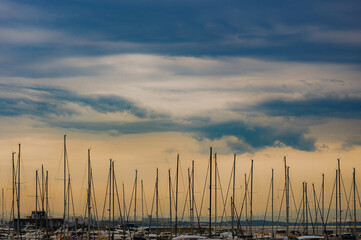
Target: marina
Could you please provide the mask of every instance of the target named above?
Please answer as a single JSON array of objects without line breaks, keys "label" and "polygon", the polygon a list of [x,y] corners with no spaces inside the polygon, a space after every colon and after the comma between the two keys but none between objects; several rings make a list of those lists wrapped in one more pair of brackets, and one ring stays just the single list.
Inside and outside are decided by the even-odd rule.
[{"label": "marina", "polygon": [[[98,212],[96,204],[91,153],[89,148],[87,155],[87,182],[85,215],[75,215],[67,149],[66,135],[64,135],[63,156],[63,201],[64,205],[62,218],[54,218],[49,210],[49,195],[48,172],[41,165],[41,171],[35,170],[35,209],[28,218],[20,218],[21,214],[21,144],[18,145],[18,152],[11,155],[12,169],[12,198],[10,219],[4,219],[4,206],[1,234],[2,238],[9,239],[212,239],[323,239],[359,239],[361,231],[361,222],[357,221],[358,217],[357,211],[361,202],[358,194],[356,169],[353,169],[353,179],[348,196],[344,195],[347,191],[343,182],[341,171],[341,161],[337,158],[337,165],[331,199],[325,199],[324,174],[322,174],[322,181],[321,188],[317,194],[314,183],[310,187],[306,181],[302,183],[302,196],[294,196],[290,178],[290,168],[287,164],[287,158],[283,157],[284,179],[284,184],[281,202],[277,205],[274,204],[274,169],[271,169],[273,177],[264,183],[269,186],[263,218],[259,213],[256,219],[253,213],[253,201],[254,161],[250,159],[250,166],[249,173],[244,175],[244,192],[236,193],[237,163],[237,155],[234,154],[233,165],[229,177],[228,189],[222,189],[221,186],[217,156],[210,147],[208,167],[201,200],[195,198],[195,182],[194,159],[187,171],[186,196],[183,203],[178,200],[180,173],[180,155],[176,155],[176,171],[174,176],[168,169],[168,214],[160,213],[159,187],[158,168],[155,177],[153,195],[150,212],[144,213],[146,203],[142,179],[139,184],[137,169],[131,194],[130,204],[126,205],[124,187],[120,190],[116,177],[116,168],[113,160],[109,159],[109,169],[102,212]],[[241,204],[236,205],[234,200],[236,196],[242,196]],[[208,214],[203,214],[202,207],[208,207]],[[141,217],[137,209],[141,204]],[[209,198],[205,199],[207,191]],[[222,204],[216,203],[220,200]]]}]

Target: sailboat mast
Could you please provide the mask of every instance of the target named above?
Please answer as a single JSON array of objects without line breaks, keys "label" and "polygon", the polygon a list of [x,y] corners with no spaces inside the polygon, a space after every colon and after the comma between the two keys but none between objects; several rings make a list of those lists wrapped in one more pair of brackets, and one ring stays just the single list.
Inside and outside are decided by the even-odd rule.
[{"label": "sailboat mast", "polygon": [[4,221],[4,190],[2,187],[2,224],[6,223]]},{"label": "sailboat mast", "polygon": [[356,210],[356,175],[355,168],[353,168],[353,193],[354,197],[353,201],[354,215],[354,235],[356,232],[357,217]]},{"label": "sailboat mast", "polygon": [[46,171],[46,181],[45,186],[46,196],[45,194],[46,200],[46,225],[47,239],[49,239],[49,224],[48,217],[49,211],[48,192],[48,171]]},{"label": "sailboat mast", "polygon": [[251,185],[250,206],[250,233],[252,237],[253,234],[252,228],[253,226],[253,160],[251,160]]},{"label": "sailboat mast", "polygon": [[248,212],[247,208],[248,202],[247,204],[248,200],[247,202],[248,198],[248,191],[247,176],[245,172],[244,176],[245,182],[245,197],[244,195],[245,201],[245,215],[246,225],[245,223],[246,227],[245,225],[246,230],[245,228],[246,231],[245,231],[247,235],[248,227]]},{"label": "sailboat mast", "polygon": [[338,184],[338,171],[336,168],[336,182],[335,180],[336,187],[335,202],[335,206],[336,204],[335,208],[336,222],[336,238],[338,234],[338,187],[339,189]]},{"label": "sailboat mast", "polygon": [[212,224],[211,220],[212,214],[212,147],[210,147],[210,161],[209,159],[210,167],[210,172],[209,177],[210,175],[209,190],[210,195],[209,198],[209,237],[212,237]]},{"label": "sailboat mast", "polygon": [[35,202],[35,211],[36,209],[35,214],[35,229],[39,228],[37,226],[38,207],[38,170],[36,170],[36,187]]},{"label": "sailboat mast", "polygon": [[20,195],[21,197],[20,190],[20,186],[21,182],[20,177],[21,176],[20,173],[21,165],[20,167],[21,151],[21,144],[19,144],[18,161],[18,173],[17,180],[18,178],[17,184],[18,188],[17,197],[17,201],[18,219],[17,223],[18,225],[18,230],[20,239],[22,238],[21,235],[20,215]]},{"label": "sailboat mast", "polygon": [[67,188],[66,180],[67,176],[67,170],[66,172],[67,164],[66,159],[67,155],[66,140],[66,135],[64,135],[64,150],[63,155],[64,159],[63,161],[64,167],[64,177],[63,182],[64,186],[63,188],[64,192],[63,193],[64,197],[64,201],[63,218],[63,231],[65,235],[66,221],[66,214],[67,202],[67,198],[66,194],[67,190],[66,188]]},{"label": "sailboat mast", "polygon": [[88,217],[88,223],[87,240],[90,240],[90,236],[91,226],[90,228],[91,220],[91,173],[90,156],[90,149],[88,149],[88,184],[87,199]]},{"label": "sailboat mast", "polygon": [[158,183],[159,185],[158,178],[158,167],[156,170],[156,221],[157,231],[156,233],[158,238],[159,228],[159,214],[158,209],[159,205],[158,207],[159,201],[159,187]]},{"label": "sailboat mast", "polygon": [[178,186],[179,170],[179,154],[177,154],[176,175],[176,191],[175,208],[175,233],[176,237],[178,233],[178,214],[177,216],[178,208]]},{"label": "sailboat mast", "polygon": [[285,183],[286,201],[286,236],[290,235],[289,234],[289,172],[288,170],[286,156],[284,156],[284,160],[285,174]]},{"label": "sailboat mast", "polygon": [[41,187],[41,200],[42,206],[42,210],[43,212],[45,208],[44,207],[45,193],[45,189],[44,191],[45,186],[44,179],[45,181],[44,171],[44,167],[42,163],[41,167],[42,167],[41,183],[42,184]]},{"label": "sailboat mast", "polygon": [[[192,213],[191,211],[192,217],[192,221],[194,225],[194,210],[195,202],[194,198],[195,200],[194,195],[194,179],[195,181],[194,174],[194,160],[192,160],[192,208],[191,206]],[[192,234],[194,234],[194,227],[192,224]]]},{"label": "sailboat mast", "polygon": [[136,221],[137,205],[137,170],[135,170],[135,185],[134,192],[135,190],[134,195],[134,226],[136,225]]},{"label": "sailboat mast", "polygon": [[341,239],[341,235],[342,221],[342,212],[341,197],[342,193],[341,195],[341,188],[342,190],[341,183],[341,174],[340,163],[340,159],[338,159],[338,177],[339,193],[339,214],[340,212],[339,217],[339,239]]},{"label": "sailboat mast", "polygon": [[[115,218],[115,204],[114,206],[115,200],[115,176],[114,161],[112,161],[112,194],[113,192],[112,197],[112,224],[114,224]],[[114,226],[112,229],[112,240],[114,240]]]},{"label": "sailboat mast", "polygon": [[308,208],[308,195],[307,186],[307,182],[305,182],[305,201],[306,217],[306,224],[305,222],[306,230],[307,235],[308,233],[308,211],[309,213]]},{"label": "sailboat mast", "polygon": [[189,203],[189,214],[190,220],[189,218],[190,228],[192,232],[193,227],[192,216],[191,211],[192,213],[192,202],[191,193],[192,195],[191,190],[191,179],[190,170],[188,167],[187,171],[188,175],[188,187]]},{"label": "sailboat mast", "polygon": [[168,169],[169,183],[168,181],[169,189],[169,218],[170,224],[169,222],[170,226],[170,238],[172,238],[173,231],[172,220],[172,193],[171,176],[171,171],[172,170]]},{"label": "sailboat mast", "polygon": [[272,239],[274,236],[274,170],[272,167],[272,175],[271,182],[272,194],[271,207],[272,225]]},{"label": "sailboat mast", "polygon": [[112,200],[111,195],[112,197],[112,161],[110,158],[109,163],[109,190],[108,188],[109,194],[109,200],[108,207],[109,205],[108,222],[108,234],[110,240],[111,234],[111,225],[110,227],[111,219],[111,209],[112,205],[111,207]]},{"label": "sailboat mast", "polygon": [[14,239],[15,232],[15,187],[16,189],[15,180],[16,182],[15,177],[15,152],[13,152],[12,155],[12,239]]},{"label": "sailboat mast", "polygon": [[234,212],[235,208],[234,210],[235,194],[235,178],[236,180],[235,176],[236,170],[235,172],[236,164],[236,154],[234,154],[233,169],[233,190],[231,204],[232,218],[231,222],[232,226],[232,234],[233,238],[235,234],[234,229]]},{"label": "sailboat mast", "polygon": [[142,210],[141,208],[142,214],[141,225],[143,225],[144,213],[144,192],[143,183],[143,179],[141,179],[141,203],[142,201],[141,206]]},{"label": "sailboat mast", "polygon": [[215,204],[214,216],[215,214],[214,219],[214,229],[216,233],[217,223],[217,172],[218,168],[217,163],[217,153],[215,153],[214,156],[215,172],[214,177],[215,175],[215,201],[214,206]]},{"label": "sailboat mast", "polygon": [[[325,219],[324,212],[324,175],[322,172],[322,218]],[[326,233],[326,225],[324,222],[324,233]]]}]

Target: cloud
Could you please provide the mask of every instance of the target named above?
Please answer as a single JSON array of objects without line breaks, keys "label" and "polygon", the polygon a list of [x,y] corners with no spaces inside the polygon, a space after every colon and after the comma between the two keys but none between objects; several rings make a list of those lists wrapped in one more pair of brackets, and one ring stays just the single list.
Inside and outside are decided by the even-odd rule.
[{"label": "cloud", "polygon": [[[210,118],[191,117],[178,119],[168,114],[158,112],[141,106],[120,96],[110,95],[83,95],[64,89],[42,86],[14,86],[2,84],[6,92],[17,91],[18,97],[9,94],[0,98],[1,109],[0,115],[4,117],[14,117],[29,116],[36,119],[50,127],[72,129],[97,133],[104,133],[112,135],[133,134],[141,134],[161,132],[177,132],[189,134],[197,139],[224,140],[234,152],[251,152],[271,146],[276,147],[282,144],[299,150],[310,151],[315,151],[315,138],[305,137],[308,129],[279,127],[273,125],[250,123],[241,120],[233,121],[225,119],[221,122],[215,122]],[[131,121],[124,119],[115,119],[109,114],[126,112],[137,117]],[[81,112],[85,108],[91,108],[91,112],[83,116]]]},{"label": "cloud", "polygon": [[60,115],[71,115],[77,112],[65,104],[69,103],[73,103],[81,105],[83,107],[89,107],[95,111],[100,113],[129,112],[139,118],[153,117],[157,115],[157,114],[149,110],[139,107],[134,103],[127,100],[119,96],[111,95],[82,95],[65,89],[41,86],[26,86],[2,84],[0,86],[7,88],[8,91],[16,91],[18,95],[23,95],[19,97],[14,96],[5,98],[4,97],[0,98],[0,102],[2,105],[0,115],[5,116],[19,116],[24,115],[43,116],[51,114]]},{"label": "cloud", "polygon": [[347,118],[360,119],[361,115],[361,98],[355,97],[341,97],[329,96],[313,98],[312,97],[308,98],[305,96],[304,98],[295,100],[277,99],[265,101],[253,107],[254,110],[258,110],[272,116],[295,117],[314,117],[323,118],[328,117],[341,118]]},{"label": "cloud", "polygon": [[[119,53],[147,53],[174,56],[237,56],[277,60],[333,62],[361,62],[360,53],[361,47],[359,39],[360,33],[360,3],[351,3],[345,4],[335,1],[323,1],[316,3],[305,1],[301,3],[288,2],[282,4],[283,8],[279,8],[278,4],[230,1],[226,4],[216,1],[204,2],[184,1],[180,2],[172,1],[139,1],[135,2],[91,1],[86,4],[81,2],[61,1],[51,4],[35,2],[26,5],[18,1],[12,1],[0,6],[0,13],[8,13],[0,17],[1,40],[0,49],[10,57],[16,57],[19,62],[25,56],[30,55],[29,62],[66,56],[89,56]],[[47,21],[39,21],[38,16],[47,16]],[[15,14],[17,9],[24,14]],[[59,14],[58,9],[63,9],[63,14]]]},{"label": "cloud", "polygon": [[361,146],[361,139],[358,135],[357,137],[353,137],[348,139],[342,144],[341,149],[347,151],[349,151],[358,146]]}]

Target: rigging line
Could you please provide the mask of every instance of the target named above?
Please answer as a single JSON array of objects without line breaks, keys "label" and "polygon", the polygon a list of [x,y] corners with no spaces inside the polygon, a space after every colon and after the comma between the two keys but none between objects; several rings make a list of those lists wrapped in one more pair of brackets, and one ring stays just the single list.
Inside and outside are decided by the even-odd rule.
[{"label": "rigging line", "polygon": [[[94,183],[92,171],[91,172],[91,177],[92,185],[91,183],[93,190],[93,199],[95,207],[95,216],[98,223],[98,213],[97,207],[96,198]],[[98,228],[99,228],[99,224],[98,224]]]},{"label": "rigging line", "polygon": [[118,207],[120,217],[122,224],[123,226],[124,224],[123,217],[121,209],[120,196],[119,198],[118,188],[117,184],[116,175],[114,175],[114,180],[117,197]]},{"label": "rigging line", "polygon": [[314,187],[314,183],[313,186],[313,190],[315,198],[317,204],[318,205],[314,207],[317,207],[316,210],[317,208],[316,212],[316,214],[318,209],[319,212],[321,217],[323,228],[324,226],[324,216],[323,216],[320,208],[319,199],[318,199],[316,194],[315,194],[316,192]]},{"label": "rigging line", "polygon": [[[345,222],[347,218],[347,214],[349,210],[349,201],[347,197],[346,189],[344,183],[342,175],[340,174],[341,181],[342,185],[343,186],[339,189],[341,189],[343,187],[344,192],[346,200],[347,206],[346,212],[345,215]],[[342,228],[342,222],[340,224],[341,226],[341,230]],[[340,194],[342,194],[341,191],[342,190],[340,190]],[[350,192],[350,197],[351,195],[351,190]],[[352,191],[352,186],[351,189]],[[342,212],[341,213],[342,215]],[[352,221],[352,218],[351,219]]]},{"label": "rigging line", "polygon": [[329,215],[332,202],[333,198],[333,196],[335,188],[336,182],[337,181],[335,178],[335,181],[333,185],[333,189],[331,194],[329,206],[326,219],[325,224],[326,226],[327,224]]},{"label": "rigging line", "polygon": [[266,205],[265,213],[262,227],[262,236],[264,233],[265,222],[266,220],[267,214],[269,202],[270,197],[271,193],[272,182],[270,182],[270,184],[268,194]]},{"label": "rigging line", "polygon": [[[285,192],[286,188],[284,188],[283,191],[281,201],[279,212],[277,220],[278,223],[280,220],[280,217],[283,204],[283,201],[285,196]],[[277,223],[276,230],[277,233],[278,227],[279,223],[278,225]]]},{"label": "rigging line", "polygon": [[[228,199],[229,191],[230,191],[230,187],[232,180],[234,169],[234,163],[232,166],[231,173],[227,189],[226,197],[227,198],[223,199],[223,192],[222,195],[223,206],[223,210],[221,218],[221,220],[219,221],[223,222],[223,219],[226,214],[226,207]],[[217,172],[219,172],[218,170]],[[219,179],[219,176],[218,177]],[[222,190],[221,191],[222,193]]]},{"label": "rigging line", "polygon": [[[70,195],[71,195],[72,207],[74,220],[75,220],[76,216],[74,203],[73,196],[72,186],[70,182],[69,181]],[[77,236],[77,223],[78,222],[74,221],[75,223],[75,228],[76,238]]]},{"label": "rigging line", "polygon": [[185,211],[186,205],[187,207],[188,195],[189,195],[187,190],[185,201],[185,203],[183,207],[181,220],[180,221],[180,226],[183,222],[183,219]]},{"label": "rigging line", "polygon": [[124,214],[123,212],[124,216],[124,222],[125,220],[127,224],[128,223],[127,214],[126,199],[125,201],[126,196],[125,198],[124,181],[122,185],[122,189],[123,197],[122,195],[123,203],[123,208]]},{"label": "rigging line", "polygon": [[198,227],[200,228],[200,214],[198,212],[196,201],[194,201],[195,211],[196,209],[196,215],[198,223]]},{"label": "rigging line", "polygon": [[[219,185],[219,187],[221,192],[222,202],[224,207],[226,203],[224,199],[223,192],[222,188],[221,183],[220,177],[218,169],[218,163],[217,166],[217,174]],[[223,218],[221,218],[221,227],[223,224]],[[226,210],[225,213],[227,216]]]},{"label": "rigging line", "polygon": [[296,208],[296,212],[297,212],[296,218],[294,226],[294,231],[298,230],[301,223],[301,222],[298,222],[298,220],[302,221],[301,220],[301,218],[299,219],[300,214],[302,202],[303,202],[303,198],[302,200],[301,198],[300,203],[298,208]]},{"label": "rigging line", "polygon": [[106,190],[105,194],[105,198],[103,208],[101,222],[101,227],[103,226],[104,218],[105,209],[108,197],[108,191],[110,180],[110,172],[109,172],[107,180]]},{"label": "rigging line", "polygon": [[210,163],[208,162],[207,172],[206,173],[206,177],[203,190],[201,201],[200,209],[199,213],[201,216],[202,212],[203,204],[205,192],[207,184],[209,172]]},{"label": "rigging line", "polygon": [[133,187],[131,197],[129,206],[127,214],[127,223],[129,222],[129,218],[131,210],[133,199],[134,194],[135,190],[135,182],[134,180]]},{"label": "rigging line", "polygon": [[[349,212],[351,221],[353,221],[353,217],[351,216],[350,205],[351,196],[352,188],[352,184],[351,186],[349,196],[349,198],[347,198],[346,188],[345,187],[342,175],[341,176],[342,183],[344,190],[345,197],[346,199],[347,207],[345,215],[345,219],[344,221],[345,223],[347,219],[347,215]],[[345,225],[344,227],[346,227]]]},{"label": "rigging line", "polygon": [[146,211],[147,216],[148,214],[148,209],[147,205],[146,196],[144,192],[144,189],[143,191],[143,195],[144,199],[143,199]]},{"label": "rigging line", "polygon": [[356,190],[359,202],[359,206],[361,207],[361,202],[358,190],[357,184],[355,183]]},{"label": "rigging line", "polygon": [[[239,216],[238,216],[236,207],[234,205],[234,210],[236,211],[236,215],[238,219],[240,219],[242,214],[246,199],[247,200],[248,200],[248,196],[247,198],[248,192],[248,186],[250,178],[250,174],[249,173],[248,178],[245,184],[245,191],[243,199],[242,206],[240,211]],[[246,221],[248,221],[247,218]]]},{"label": "rigging line", "polygon": [[[314,221],[313,223],[312,213],[310,207],[309,202],[310,201],[306,201],[306,203],[308,207],[309,215],[311,222],[311,223],[313,234],[315,234]],[[308,196],[307,199],[308,200]]]},{"label": "rigging line", "polygon": [[[246,193],[247,185],[245,182],[245,192],[243,198],[241,207],[239,215],[238,214],[236,215],[238,220],[236,221],[240,221],[241,219],[242,214],[246,198],[245,195],[246,197]],[[236,209],[234,205],[233,208],[234,206],[234,211],[236,211]]]},{"label": "rigging line", "polygon": [[293,201],[295,209],[297,207],[295,199],[293,190],[292,185],[292,183],[289,177],[289,176],[288,174],[289,183],[291,191],[291,194]]},{"label": "rigging line", "polygon": [[[156,192],[156,184],[158,183],[155,183],[153,195],[151,210],[150,214],[149,223],[149,230],[151,226],[151,224],[153,211],[155,198]],[[150,230],[149,233],[150,235]]]}]

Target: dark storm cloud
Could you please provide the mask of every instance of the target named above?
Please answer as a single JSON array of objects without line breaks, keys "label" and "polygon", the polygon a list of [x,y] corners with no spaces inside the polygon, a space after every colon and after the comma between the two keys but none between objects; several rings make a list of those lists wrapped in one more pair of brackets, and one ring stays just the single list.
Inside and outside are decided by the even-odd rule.
[{"label": "dark storm cloud", "polygon": [[[53,1],[47,2],[34,0],[25,5],[20,1],[4,1],[0,10],[0,47],[2,55],[0,59],[2,76],[25,76],[30,73],[39,76],[65,76],[71,74],[72,69],[68,69],[69,73],[63,71],[45,72],[31,72],[27,66],[34,62],[39,62],[71,56],[90,56],[123,53],[145,53],[190,56],[235,56],[252,57],[279,60],[359,63],[361,59],[361,3],[357,1],[342,2],[338,1],[278,1],[266,2],[244,1],[96,1]],[[21,9],[21,16],[16,13],[16,9]]]},{"label": "dark storm cloud", "polygon": [[310,116],[322,118],[329,117],[341,118],[346,118],[361,119],[361,98],[355,97],[335,97],[331,96],[329,97],[325,97],[313,98],[305,98],[297,100],[290,100],[280,99],[265,101],[251,108],[255,111],[257,110],[272,116],[281,116],[286,117],[290,116],[297,117],[310,117]]},{"label": "dark storm cloud", "polygon": [[[51,127],[82,130],[99,133],[105,133],[113,135],[132,134],[139,134],[161,132],[178,132],[187,133],[200,140],[205,139],[215,140],[230,137],[235,137],[232,141],[227,140],[228,146],[235,152],[246,152],[258,150],[270,146],[289,146],[296,149],[307,151],[315,151],[315,139],[306,137],[307,129],[298,127],[290,128],[281,127],[277,126],[252,124],[241,121],[229,121],[225,120],[219,123],[212,122],[210,118],[191,117],[183,119],[176,119],[169,115],[139,106],[133,102],[118,96],[106,95],[83,95],[64,89],[41,86],[27,86],[0,84],[1,88],[10,93],[16,89],[17,93],[21,93],[21,97],[4,97],[0,98],[1,109],[0,110],[0,115],[4,117],[28,116],[35,118]],[[138,117],[141,120],[130,122],[96,120],[90,119],[81,119],[74,120],[73,116],[78,114],[77,108],[68,107],[68,103],[76,104],[92,108],[96,113],[128,112]]]},{"label": "dark storm cloud", "polygon": [[16,85],[0,84],[0,87],[5,88],[9,91],[15,91],[23,97],[4,97],[0,98],[1,107],[0,111],[0,115],[5,116],[18,116],[22,115],[45,116],[50,114],[61,115],[70,115],[75,113],[76,111],[66,106],[66,103],[75,103],[85,107],[89,107],[97,112],[101,113],[124,112],[128,112],[140,118],[153,117],[159,116],[158,114],[152,111],[139,107],[134,103],[122,97],[114,95],[82,95],[75,92],[64,89],[40,86],[22,86]]}]

